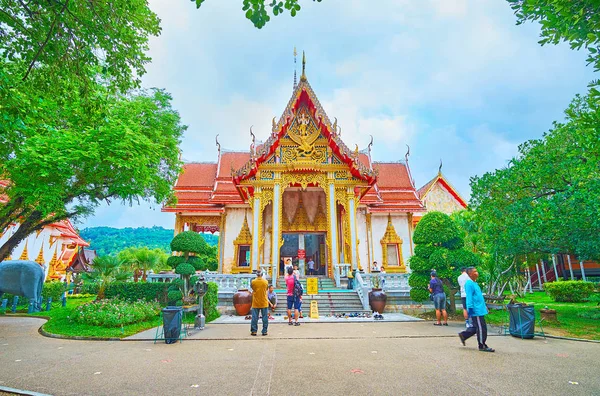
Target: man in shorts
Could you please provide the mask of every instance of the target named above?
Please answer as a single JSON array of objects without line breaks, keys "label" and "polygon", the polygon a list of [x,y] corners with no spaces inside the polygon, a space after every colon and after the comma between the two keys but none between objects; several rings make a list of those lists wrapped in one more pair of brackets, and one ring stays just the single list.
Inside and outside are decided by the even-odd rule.
[{"label": "man in shorts", "polygon": [[443,325],[448,326],[447,321],[448,317],[446,309],[446,296],[443,288],[443,284],[441,280],[437,277],[437,272],[433,270],[431,272],[431,278],[429,286],[429,290],[432,295],[435,309],[437,322],[433,324],[437,326],[442,326],[441,320],[441,316],[443,315],[444,321]]},{"label": "man in shorts", "polygon": [[[288,324],[298,326],[301,324],[298,322],[299,314],[300,301],[294,296],[294,292],[295,278],[293,274],[294,270],[291,266],[287,268],[287,274],[285,278],[286,285],[287,291],[287,304]],[[291,312],[294,308],[294,314],[295,324],[292,320]]]},{"label": "man in shorts", "polygon": [[272,313],[273,315],[277,305],[277,295],[274,290],[274,286],[270,284],[268,291],[268,296],[269,305],[271,309],[271,316],[270,314],[269,316],[269,320],[274,320],[274,318],[272,315]]}]

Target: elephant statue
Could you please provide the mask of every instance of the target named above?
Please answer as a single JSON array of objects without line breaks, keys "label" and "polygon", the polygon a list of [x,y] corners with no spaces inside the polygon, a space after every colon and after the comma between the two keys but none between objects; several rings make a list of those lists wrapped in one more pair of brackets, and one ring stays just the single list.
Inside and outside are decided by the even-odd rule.
[{"label": "elephant statue", "polygon": [[33,261],[15,260],[10,261],[4,261],[0,263],[0,299],[5,292],[14,295],[23,296],[29,299],[30,304],[33,303],[33,308],[35,312],[40,311],[41,307],[40,303],[45,275],[44,269],[37,263]]}]

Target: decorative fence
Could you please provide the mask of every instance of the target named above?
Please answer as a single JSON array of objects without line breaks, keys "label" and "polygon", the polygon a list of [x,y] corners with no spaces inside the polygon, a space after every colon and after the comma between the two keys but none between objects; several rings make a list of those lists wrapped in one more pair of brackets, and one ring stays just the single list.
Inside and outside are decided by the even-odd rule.
[{"label": "decorative fence", "polygon": [[388,292],[395,292],[410,293],[410,287],[408,284],[408,280],[409,274],[365,273],[357,271],[354,278],[354,288],[360,298],[363,305],[364,309],[369,309],[369,291],[373,288],[380,288]]},{"label": "decorative fence", "polygon": [[228,274],[210,273],[206,272],[204,276],[207,282],[213,282],[217,284],[219,292],[235,292],[240,289],[251,289],[250,285],[252,280],[257,276],[254,274]]}]

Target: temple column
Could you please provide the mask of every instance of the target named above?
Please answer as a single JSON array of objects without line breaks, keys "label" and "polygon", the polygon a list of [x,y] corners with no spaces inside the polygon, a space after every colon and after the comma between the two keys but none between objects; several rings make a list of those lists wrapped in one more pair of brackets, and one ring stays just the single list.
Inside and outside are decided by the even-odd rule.
[{"label": "temple column", "polygon": [[223,274],[223,270],[225,243],[225,234],[226,216],[226,212],[221,214],[221,218],[219,230],[219,238],[218,261],[218,272]]},{"label": "temple column", "polygon": [[175,225],[174,232],[174,236],[176,236],[180,233],[184,231],[184,223],[182,219],[180,213],[176,214]]},{"label": "temple column", "polygon": [[356,226],[356,221],[355,198],[353,188],[349,187],[347,192],[348,210],[349,221],[350,235],[350,252],[352,263],[353,269],[358,269],[358,248]]},{"label": "temple column", "polygon": [[371,219],[372,216],[371,213],[366,213],[365,218],[366,216],[366,227],[367,243],[368,259],[367,268],[370,269],[373,261],[374,261],[373,254],[372,234]]},{"label": "temple column", "polygon": [[338,246],[337,223],[336,203],[335,190],[335,186],[333,178],[333,173],[330,174],[332,175],[328,175],[328,201],[329,227],[329,236],[330,244],[329,242],[330,254],[331,262],[332,266],[339,264],[338,257],[339,250]]},{"label": "temple column", "polygon": [[282,203],[281,184],[280,182],[275,182],[273,189],[273,197],[272,206],[273,210],[272,217],[272,228],[271,259],[272,271],[273,275],[272,279],[272,283],[275,287],[278,276],[280,256],[280,249],[281,231],[280,224]]},{"label": "temple column", "polygon": [[[304,234],[298,234],[298,250],[305,250],[305,243]],[[299,271],[301,275],[305,275],[305,258],[299,258],[301,257],[298,258],[299,264]]]},{"label": "temple column", "polygon": [[253,208],[253,221],[252,244],[251,263],[251,267],[253,271],[259,269],[259,259],[260,255],[259,248],[259,243],[261,236],[260,224],[261,208],[261,202],[262,194],[259,187],[257,187],[254,192],[252,210]]}]

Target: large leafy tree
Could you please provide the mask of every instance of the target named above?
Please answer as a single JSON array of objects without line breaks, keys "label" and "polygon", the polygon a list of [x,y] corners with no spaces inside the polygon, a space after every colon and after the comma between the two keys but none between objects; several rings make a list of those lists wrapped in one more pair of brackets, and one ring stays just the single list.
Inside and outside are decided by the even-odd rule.
[{"label": "large leafy tree", "polygon": [[0,249],[0,261],[6,258],[17,244],[30,233],[49,223],[62,219],[90,214],[99,202],[119,199],[130,202],[146,199],[161,202],[171,197],[170,187],[179,171],[178,144],[185,127],[181,125],[179,115],[172,109],[170,96],[161,90],[141,91],[136,89],[149,59],[146,55],[148,36],[159,34],[159,20],[144,0],[119,0],[108,2],[66,0],[45,2],[39,1],[2,0],[0,8],[0,162],[0,178],[9,180],[9,186],[0,192],[9,198],[8,203],[0,205],[0,230],[12,223],[19,223],[19,228]]},{"label": "large leafy tree", "polygon": [[[539,44],[558,44],[563,41],[568,42],[571,48],[578,50],[584,48],[588,53],[588,63],[593,65],[595,71],[600,71],[600,2],[596,0],[507,0],[517,16],[517,24],[521,24],[527,21],[539,21],[541,28]],[[592,95],[599,97],[600,93],[597,89],[600,81],[591,81]]]},{"label": "large leafy tree", "polygon": [[492,241],[504,254],[553,253],[572,253],[583,259],[600,259],[600,241],[597,236],[600,232],[600,137],[600,114],[597,101],[589,97],[577,97],[566,112],[566,122],[555,123],[553,128],[540,139],[531,140],[519,146],[519,155],[509,163],[508,167],[471,178],[471,205],[486,228],[486,234],[494,237]]},{"label": "large leafy tree", "polygon": [[475,253],[464,247],[464,241],[456,224],[448,215],[440,212],[428,212],[418,223],[413,236],[413,240],[415,244],[414,254],[410,259],[411,274],[409,278],[411,289],[410,295],[413,300],[418,302],[427,300],[429,293],[427,289],[429,283],[431,270],[436,270],[445,287],[446,292],[450,302],[450,310],[455,311],[455,295],[459,288],[457,281],[461,267],[478,266],[479,258]]},{"label": "large leafy tree", "polygon": [[[250,20],[258,29],[262,28],[271,18],[270,14],[277,16],[283,13],[287,10],[293,18],[301,8],[298,0],[285,0],[281,1],[275,0],[242,0],[242,9],[245,13],[246,18]],[[207,0],[190,0],[196,3],[196,7],[199,8]],[[315,1],[320,2],[323,0],[312,0]]]}]

